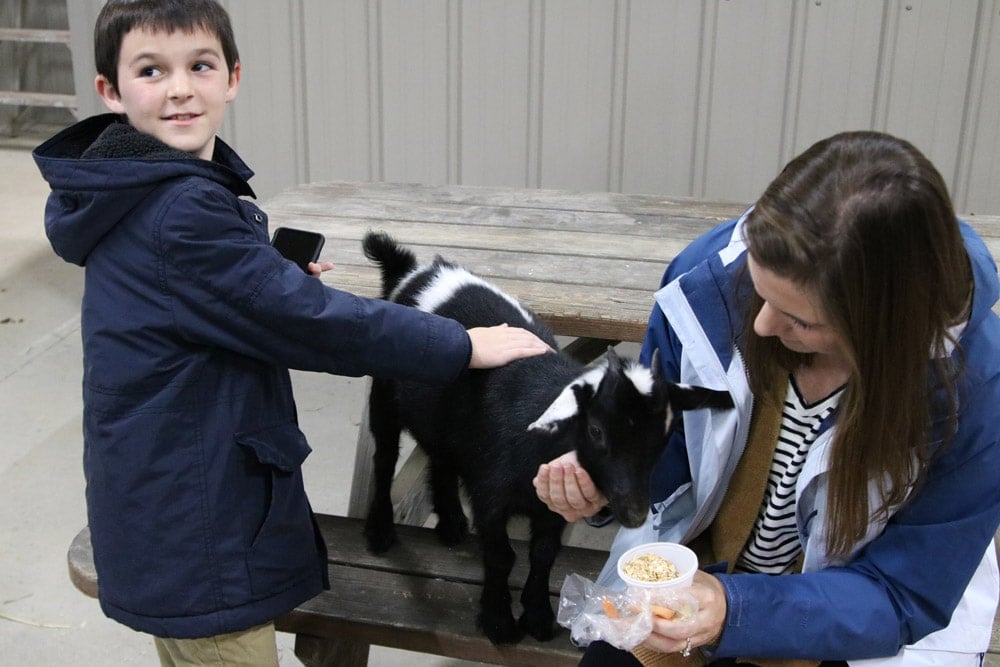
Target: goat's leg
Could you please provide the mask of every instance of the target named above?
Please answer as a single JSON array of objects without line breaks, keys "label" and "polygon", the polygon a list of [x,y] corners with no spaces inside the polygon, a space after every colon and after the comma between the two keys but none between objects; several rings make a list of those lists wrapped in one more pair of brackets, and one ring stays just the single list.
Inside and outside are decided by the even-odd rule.
[{"label": "goat's leg", "polygon": [[466,540],[468,536],[468,521],[461,504],[458,482],[459,478],[453,467],[445,463],[431,459],[430,464],[430,475],[434,510],[438,517],[438,522],[435,529],[439,540],[447,546],[454,546]]},{"label": "goat's leg", "polygon": [[550,573],[557,555],[561,547],[561,541],[566,522],[562,517],[541,507],[530,519],[531,532],[529,552],[530,569],[520,598],[523,608],[523,613],[520,619],[520,627],[526,632],[537,639],[542,641],[550,639],[556,635],[555,615],[552,609],[549,588]]},{"label": "goat's leg", "polygon": [[486,636],[495,644],[515,643],[521,639],[522,633],[513,615],[511,608],[512,599],[508,583],[508,578],[515,560],[515,555],[508,536],[505,516],[495,512],[485,520],[480,520],[478,511],[476,521],[477,532],[481,539],[484,570],[484,583],[480,601],[480,611],[476,623]]},{"label": "goat's leg", "polygon": [[399,454],[399,444],[401,429],[399,418],[392,395],[393,387],[388,381],[373,379],[369,399],[369,426],[375,442],[375,451],[373,456],[374,484],[372,499],[364,529],[368,549],[374,553],[383,553],[396,541],[391,494],[391,487]]}]

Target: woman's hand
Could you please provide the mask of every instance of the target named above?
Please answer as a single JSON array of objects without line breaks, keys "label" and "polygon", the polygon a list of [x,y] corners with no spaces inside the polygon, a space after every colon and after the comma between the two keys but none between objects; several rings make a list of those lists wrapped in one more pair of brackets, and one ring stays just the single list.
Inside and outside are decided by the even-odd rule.
[{"label": "woman's hand", "polygon": [[693,618],[665,620],[656,616],[653,617],[653,631],[643,644],[647,648],[666,653],[676,653],[717,642],[721,635],[727,612],[727,601],[722,583],[715,577],[700,570],[695,573],[693,582],[689,592],[698,600],[698,611]]},{"label": "woman's hand", "polygon": [[472,328],[467,331],[472,345],[472,351],[469,367],[473,369],[483,369],[499,367],[515,360],[553,351],[551,347],[528,330],[503,324],[497,326]]},{"label": "woman's hand", "polygon": [[607,504],[607,500],[597,488],[588,473],[579,465],[575,451],[571,451],[548,463],[541,465],[533,481],[538,497],[552,511],[559,514],[569,522],[574,522],[582,518],[593,516]]}]

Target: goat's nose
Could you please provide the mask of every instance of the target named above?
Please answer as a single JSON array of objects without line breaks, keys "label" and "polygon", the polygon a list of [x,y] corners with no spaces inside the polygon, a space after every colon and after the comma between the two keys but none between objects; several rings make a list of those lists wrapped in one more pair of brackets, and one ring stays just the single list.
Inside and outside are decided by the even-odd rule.
[{"label": "goat's nose", "polygon": [[642,525],[646,519],[648,514],[648,510],[646,504],[636,504],[632,503],[623,508],[623,511],[615,511],[616,517],[621,524],[628,528],[636,528]]}]

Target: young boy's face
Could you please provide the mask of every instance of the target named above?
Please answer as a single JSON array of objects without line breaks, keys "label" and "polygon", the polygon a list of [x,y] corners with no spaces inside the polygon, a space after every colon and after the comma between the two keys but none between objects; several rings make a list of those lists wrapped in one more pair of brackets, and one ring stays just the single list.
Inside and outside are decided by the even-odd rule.
[{"label": "young boy's face", "polygon": [[171,33],[136,29],[126,34],[122,41],[118,63],[118,91],[100,74],[95,82],[98,93],[112,112],[126,115],[131,125],[172,147],[204,159],[211,159],[214,151],[215,136],[223,121],[226,104],[236,96],[241,73],[238,62],[230,75],[220,42],[212,33],[199,29],[189,33],[179,29]]}]

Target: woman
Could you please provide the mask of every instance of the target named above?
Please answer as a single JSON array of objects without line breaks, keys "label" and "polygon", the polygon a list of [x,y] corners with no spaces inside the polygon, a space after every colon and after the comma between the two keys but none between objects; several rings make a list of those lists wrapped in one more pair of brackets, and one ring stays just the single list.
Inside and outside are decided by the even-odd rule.
[{"label": "woman", "polygon": [[[652,635],[633,655],[597,642],[580,664],[724,664],[739,656],[859,665],[977,665],[988,644],[999,592],[993,538],[1000,520],[1000,422],[1000,321],[991,309],[999,294],[996,267],[983,243],[967,225],[957,222],[943,179],[930,162],[909,143],[884,134],[853,131],[823,140],[789,163],[748,213],[700,237],[669,266],[656,300],[642,354],[647,363],[658,348],[667,378],[731,391],[736,408],[730,411],[699,410],[685,415],[682,429],[672,436],[652,476],[653,507],[644,527],[619,532],[599,583],[621,587],[613,564],[625,549],[650,540],[691,543],[708,569],[697,574],[692,590],[701,606],[689,624],[656,619]],[[570,456],[541,467],[535,483],[541,500],[571,520],[596,513],[605,501]]]}]

